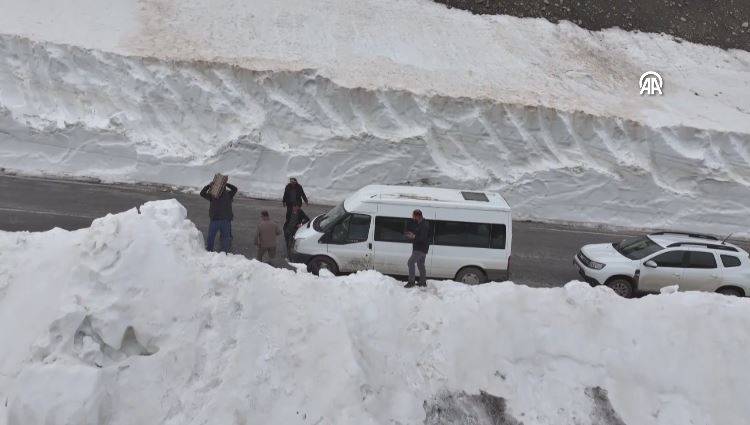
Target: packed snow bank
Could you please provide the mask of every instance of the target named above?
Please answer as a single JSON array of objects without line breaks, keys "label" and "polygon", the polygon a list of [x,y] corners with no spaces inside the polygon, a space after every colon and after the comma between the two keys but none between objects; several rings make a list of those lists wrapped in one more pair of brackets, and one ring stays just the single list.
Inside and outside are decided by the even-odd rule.
[{"label": "packed snow bank", "polygon": [[0,233],[0,424],[255,424],[323,423],[328,424],[504,423],[545,424],[745,424],[750,408],[745,401],[750,375],[745,365],[750,339],[750,304],[745,300],[709,294],[664,294],[636,300],[619,299],[610,290],[573,282],[560,289],[533,289],[502,282],[475,287],[431,281],[427,290],[405,290],[399,282],[371,271],[334,279],[274,268],[242,257],[204,252],[198,232],[176,201],[160,201],[95,221],[90,228],[69,232],[58,229],[43,233]]},{"label": "packed snow bank", "polygon": [[[110,181],[145,181],[200,188],[216,171],[229,174],[245,194],[277,198],[288,175],[298,175],[314,201],[338,201],[348,193],[370,183],[417,183],[501,191],[509,200],[517,217],[657,228],[693,228],[720,233],[736,232],[750,213],[750,53],[677,42],[660,35],[627,33],[616,29],[594,34],[567,23],[557,25],[541,20],[471,15],[423,0],[233,1],[145,1],[97,2],[89,0],[23,2],[0,0],[0,33],[15,34],[0,36],[0,167],[25,173],[97,177]],[[639,97],[637,78],[646,70],[660,71],[665,79],[664,96]]]}]

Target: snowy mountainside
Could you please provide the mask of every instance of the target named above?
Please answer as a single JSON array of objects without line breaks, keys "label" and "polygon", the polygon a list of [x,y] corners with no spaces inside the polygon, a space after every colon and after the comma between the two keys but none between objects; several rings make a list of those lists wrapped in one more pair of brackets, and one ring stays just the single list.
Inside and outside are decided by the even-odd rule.
[{"label": "snowy mountainside", "polygon": [[399,282],[372,271],[330,279],[278,269],[238,256],[204,252],[199,231],[186,218],[186,210],[175,201],[160,201],[95,220],[91,227],[72,232],[56,229],[44,233],[0,232],[0,397],[0,425],[265,423],[388,424],[444,423],[607,424],[744,424],[750,410],[744,399],[750,376],[745,365],[750,311],[748,301],[714,294],[678,293],[625,301],[608,289],[573,282],[563,288],[534,289],[503,282],[474,287],[448,282],[431,282],[426,290],[404,290]]}]

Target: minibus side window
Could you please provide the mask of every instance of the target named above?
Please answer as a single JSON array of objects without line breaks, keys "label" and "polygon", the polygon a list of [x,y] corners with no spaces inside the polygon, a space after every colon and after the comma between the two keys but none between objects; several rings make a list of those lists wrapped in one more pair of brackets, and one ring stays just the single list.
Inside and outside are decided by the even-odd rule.
[{"label": "minibus side window", "polygon": [[378,216],[375,220],[375,233],[374,237],[375,241],[388,242],[393,242],[410,243],[410,241],[406,238],[405,233],[407,226],[408,219],[404,218],[386,217]]},{"label": "minibus side window", "polygon": [[491,243],[491,248],[496,249],[505,249],[506,241],[506,226],[503,224],[492,224]]},{"label": "minibus side window", "polygon": [[367,240],[369,233],[370,222],[371,220],[369,215],[357,214],[350,214],[338,223],[334,225],[330,232],[330,238],[328,243],[335,244],[345,244],[363,242]]},{"label": "minibus side window", "polygon": [[371,219],[369,215],[357,214],[353,214],[351,218],[349,229],[349,242],[363,242],[367,240],[369,235],[369,231]]},{"label": "minibus side window", "polygon": [[486,248],[490,247],[490,224],[450,221],[437,221],[436,226],[436,231],[434,237],[435,245]]}]

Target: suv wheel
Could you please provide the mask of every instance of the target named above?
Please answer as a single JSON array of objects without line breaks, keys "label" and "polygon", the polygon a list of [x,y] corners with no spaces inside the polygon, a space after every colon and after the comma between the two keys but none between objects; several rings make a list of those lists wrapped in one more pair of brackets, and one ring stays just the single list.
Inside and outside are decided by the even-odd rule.
[{"label": "suv wheel", "polygon": [[484,272],[480,269],[476,267],[467,267],[460,270],[456,276],[456,281],[466,284],[473,285],[485,283],[487,282],[487,278]]},{"label": "suv wheel", "polygon": [[312,258],[308,264],[308,269],[312,274],[318,275],[321,269],[326,269],[336,276],[338,273],[338,268],[335,262],[329,258],[321,256]]},{"label": "suv wheel", "polygon": [[607,282],[606,286],[612,289],[616,294],[621,296],[625,298],[631,298],[633,295],[633,286],[630,281],[624,278],[616,278]]},{"label": "suv wheel", "polygon": [[716,292],[724,295],[731,296],[742,297],[743,295],[739,289],[730,287],[722,287],[724,288],[719,288]]}]

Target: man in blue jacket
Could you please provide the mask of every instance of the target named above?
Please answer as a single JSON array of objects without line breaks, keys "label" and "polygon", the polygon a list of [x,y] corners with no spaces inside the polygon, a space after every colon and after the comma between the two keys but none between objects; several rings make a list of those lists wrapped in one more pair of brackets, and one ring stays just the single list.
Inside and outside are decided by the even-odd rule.
[{"label": "man in blue jacket", "polygon": [[220,233],[221,248],[221,252],[229,253],[231,249],[232,234],[231,229],[231,223],[233,219],[232,204],[233,200],[238,188],[231,184],[227,183],[218,198],[214,198],[209,194],[210,184],[205,186],[199,194],[210,202],[209,214],[210,220],[209,229],[206,242],[206,248],[209,252],[214,250],[214,243],[217,233]]}]

